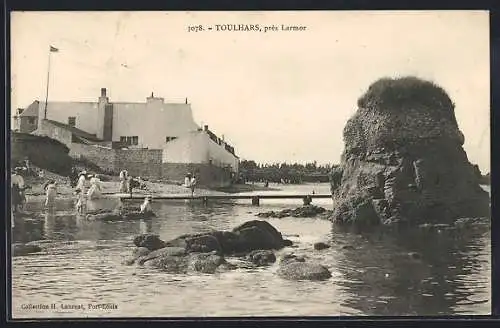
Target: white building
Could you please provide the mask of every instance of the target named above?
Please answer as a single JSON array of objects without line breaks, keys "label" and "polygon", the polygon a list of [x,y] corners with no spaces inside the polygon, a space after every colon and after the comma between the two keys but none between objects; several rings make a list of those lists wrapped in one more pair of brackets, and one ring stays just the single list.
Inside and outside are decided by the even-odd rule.
[{"label": "white building", "polygon": [[[101,146],[107,142],[111,148],[158,149],[163,150],[162,163],[193,164],[204,164],[229,169],[232,173],[237,174],[239,159],[235,154],[234,148],[213,134],[206,125],[202,130],[194,121],[191,105],[187,101],[183,103],[166,103],[163,98],[155,97],[151,94],[144,103],[112,102],[108,98],[106,89],[103,88],[97,102],[48,102],[48,103],[36,101],[29,106],[30,110],[20,112],[17,117],[20,122],[31,122],[36,125],[23,124],[32,131],[37,125],[37,134],[47,134],[47,127],[41,128],[45,118],[48,120],[58,122],[83,131],[95,136],[100,142]],[[25,118],[23,114],[31,116]]]}]

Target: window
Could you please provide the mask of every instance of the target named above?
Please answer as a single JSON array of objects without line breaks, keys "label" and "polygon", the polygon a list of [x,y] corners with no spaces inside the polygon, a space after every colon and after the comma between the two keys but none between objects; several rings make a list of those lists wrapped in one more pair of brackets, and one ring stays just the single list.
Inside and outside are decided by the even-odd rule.
[{"label": "window", "polygon": [[120,142],[121,144],[130,146],[133,145],[138,145],[138,136],[121,136],[120,138]]},{"label": "window", "polygon": [[35,118],[33,117],[28,117],[27,122],[28,120],[28,124],[35,124]]},{"label": "window", "polygon": [[178,137],[166,137],[166,141],[168,144],[168,142],[176,139]]},{"label": "window", "polygon": [[74,127],[76,126],[76,117],[68,117],[68,125]]}]

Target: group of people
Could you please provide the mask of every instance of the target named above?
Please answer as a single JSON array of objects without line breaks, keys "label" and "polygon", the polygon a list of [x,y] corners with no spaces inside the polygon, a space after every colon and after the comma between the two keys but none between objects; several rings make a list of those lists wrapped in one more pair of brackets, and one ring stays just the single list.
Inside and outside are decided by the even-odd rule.
[{"label": "group of people", "polygon": [[75,192],[77,196],[76,209],[79,214],[84,214],[86,210],[87,201],[88,199],[93,200],[101,197],[102,193],[102,188],[100,179],[94,174],[89,174],[85,171],[80,172],[75,188]]},{"label": "group of people", "polygon": [[[85,214],[88,200],[100,198],[102,194],[102,188],[100,179],[95,174],[89,174],[84,170],[79,173],[73,168],[71,176],[71,185],[74,189],[77,198],[76,203],[76,211],[81,214]],[[17,213],[21,211],[26,201],[25,190],[30,187],[26,186],[22,173],[23,167],[16,167],[13,171],[11,176],[12,212]],[[56,180],[50,180],[43,184],[43,189],[45,193],[45,207],[50,210],[54,208],[58,192],[57,190],[58,186]],[[126,170],[122,170],[119,176],[120,182],[119,191],[122,193],[132,193],[132,189],[140,186],[140,181],[131,177]],[[196,178],[192,173],[187,173],[184,180],[183,186],[191,190],[191,196],[193,196],[197,182]],[[152,196],[147,196],[140,208],[140,213],[152,212],[151,208]]]},{"label": "group of people", "polygon": [[[26,185],[23,175],[20,173],[27,168],[20,167],[16,167],[13,171],[11,177],[11,194],[12,212],[17,213],[21,212],[26,202],[25,190],[30,188],[30,186]],[[54,180],[50,180],[43,184],[43,189],[46,195],[44,204],[46,208],[51,208],[54,206],[57,193],[57,182]]]}]

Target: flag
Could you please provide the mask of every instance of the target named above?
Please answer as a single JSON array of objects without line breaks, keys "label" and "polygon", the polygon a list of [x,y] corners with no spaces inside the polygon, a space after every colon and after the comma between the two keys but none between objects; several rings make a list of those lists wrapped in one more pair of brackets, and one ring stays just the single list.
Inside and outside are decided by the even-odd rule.
[{"label": "flag", "polygon": [[52,46],[50,46],[50,52],[58,52],[59,50],[59,49]]}]

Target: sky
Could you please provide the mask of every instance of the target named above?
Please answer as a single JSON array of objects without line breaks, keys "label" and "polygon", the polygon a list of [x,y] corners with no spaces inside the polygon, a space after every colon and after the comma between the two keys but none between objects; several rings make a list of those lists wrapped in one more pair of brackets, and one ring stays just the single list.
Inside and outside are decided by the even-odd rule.
[{"label": "sky", "polygon": [[[106,87],[111,101],[144,102],[151,92],[167,101],[183,102],[186,97],[192,105],[195,121],[201,125],[208,124],[211,130],[233,145],[239,157],[265,163],[284,162],[299,162],[338,163],[344,147],[342,136],[344,125],[357,109],[356,102],[372,82],[380,78],[412,75],[432,81],[443,87],[456,105],[455,112],[459,126],[465,137],[465,149],[471,162],[478,164],[484,174],[490,170],[490,104],[489,19],[487,11],[358,12],[351,11],[321,12],[13,12],[11,18],[11,71],[12,81],[11,110],[27,106],[35,100],[45,100],[49,44],[60,49],[51,55],[49,101],[96,101],[102,87]],[[214,24],[258,24],[262,27],[276,25],[279,31],[257,32],[239,32],[216,31]],[[306,26],[305,31],[281,31],[281,25]],[[205,31],[188,31],[189,26],[204,26]]]}]

